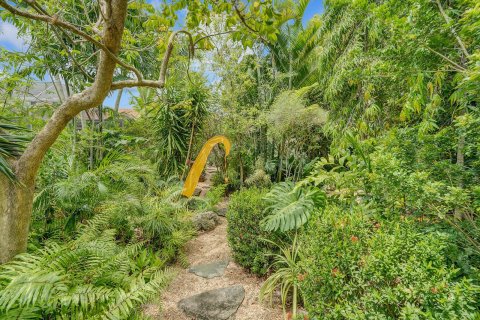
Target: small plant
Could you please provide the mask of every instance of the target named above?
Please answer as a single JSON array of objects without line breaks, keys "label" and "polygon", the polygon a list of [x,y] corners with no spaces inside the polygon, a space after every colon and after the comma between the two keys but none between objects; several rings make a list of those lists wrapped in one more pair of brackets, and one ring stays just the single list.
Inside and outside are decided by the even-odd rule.
[{"label": "small plant", "polygon": [[285,319],[287,319],[286,307],[290,296],[292,309],[291,314],[294,320],[297,318],[297,310],[299,299],[301,296],[301,288],[299,284],[302,280],[305,274],[301,271],[300,262],[302,258],[296,234],[291,246],[283,246],[268,240],[264,240],[273,244],[279,248],[280,253],[276,254],[272,254],[274,261],[271,266],[274,271],[263,284],[260,290],[260,301],[263,301],[268,298],[272,302],[273,294],[278,287],[280,289],[282,305]]},{"label": "small plant", "polygon": [[209,189],[206,195],[205,199],[207,203],[208,207],[207,209],[209,210],[213,210],[216,205],[221,202],[225,194],[226,189],[226,185],[221,184],[213,187]]}]

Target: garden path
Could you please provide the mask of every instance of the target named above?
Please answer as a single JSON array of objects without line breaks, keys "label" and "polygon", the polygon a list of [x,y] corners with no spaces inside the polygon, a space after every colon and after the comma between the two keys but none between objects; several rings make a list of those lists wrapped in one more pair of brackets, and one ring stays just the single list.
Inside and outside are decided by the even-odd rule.
[{"label": "garden path", "polygon": [[[149,315],[154,319],[175,320],[201,319],[212,320],[228,319],[243,320],[281,320],[283,316],[281,307],[277,306],[273,307],[258,302],[258,294],[263,280],[249,273],[233,261],[227,239],[227,220],[220,216],[220,222],[215,229],[208,232],[202,233],[187,244],[186,250],[191,269],[186,269],[176,266],[177,276],[170,284],[166,291],[162,293],[159,303],[146,306],[145,313]],[[192,309],[202,309],[204,316],[187,316],[181,309],[191,313]],[[215,170],[208,168],[204,185],[209,185],[211,176]],[[211,308],[222,307],[229,310],[220,314]],[[227,206],[228,198],[219,204],[219,208]],[[209,271],[214,277],[208,278]],[[209,301],[217,305],[211,307]],[[226,292],[217,289],[226,288]],[[230,311],[233,315],[228,317]],[[202,296],[194,296],[202,293]],[[238,303],[241,303],[236,311]],[[228,264],[225,268],[226,261]]]}]

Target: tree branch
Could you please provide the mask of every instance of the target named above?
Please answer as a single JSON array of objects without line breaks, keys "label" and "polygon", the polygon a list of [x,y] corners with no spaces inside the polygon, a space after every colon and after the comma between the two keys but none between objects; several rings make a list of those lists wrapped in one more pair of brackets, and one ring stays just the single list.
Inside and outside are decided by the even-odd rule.
[{"label": "tree branch", "polygon": [[470,56],[467,50],[465,45],[459,36],[454,27],[450,25],[451,22],[451,20],[444,10],[440,0],[436,0],[436,2],[442,16],[447,24],[451,26],[450,27],[451,34],[452,33],[460,47],[466,59]]},{"label": "tree branch", "polygon": [[[58,31],[59,30],[61,30],[65,35],[64,30],[63,30],[54,25],[53,24],[53,29],[54,33],[61,45],[65,50],[67,54],[70,58],[71,59],[73,64],[77,66],[82,74],[88,79],[92,81],[93,79],[94,78],[90,76],[72,54],[71,52],[64,42]],[[42,14],[48,15],[46,11],[38,4],[35,2],[27,1],[28,4],[36,11]]]},{"label": "tree branch", "polygon": [[132,71],[136,76],[138,80],[142,80],[143,76],[139,70],[121,60],[105,45],[102,42],[98,41],[88,34],[69,23],[58,18],[58,16],[52,16],[44,14],[37,14],[24,11],[12,6],[5,0],[0,0],[0,6],[1,6],[10,12],[15,15],[21,16],[32,20],[41,21],[48,23],[54,26],[60,27],[68,30],[92,43],[99,47],[112,59],[119,65],[123,67],[128,70]]},{"label": "tree branch", "polygon": [[237,1],[233,1],[234,8],[237,15],[244,26],[252,32],[258,35],[263,42],[268,44],[269,42],[268,40],[264,38],[261,34],[247,23],[245,18],[240,11],[237,5]]},{"label": "tree branch", "polygon": [[[33,185],[38,169],[45,154],[58,137],[62,131],[73,118],[82,111],[93,108],[101,104],[110,91],[110,87],[117,64],[117,59],[112,59],[112,55],[120,50],[122,37],[127,9],[127,0],[114,0],[115,5],[112,5],[112,18],[111,22],[105,29],[102,40],[106,43],[102,47],[110,48],[114,53],[108,54],[106,50],[101,50],[95,79],[91,86],[82,91],[67,98],[55,111],[50,119],[43,128],[39,131],[28,145],[23,153],[15,163],[15,173],[19,180],[26,185]],[[40,21],[52,22],[53,17],[28,13],[22,11],[28,19],[35,19],[41,17]],[[0,5],[18,10],[8,5],[4,0],[0,0]],[[32,14],[36,18],[31,18]]]},{"label": "tree branch", "polygon": [[433,53],[439,56],[448,62],[459,72],[465,72],[466,70],[466,69],[452,60],[446,56],[427,46],[426,47],[427,49]]},{"label": "tree branch", "polygon": [[174,48],[174,43],[175,39],[178,34],[182,33],[187,35],[189,39],[189,54],[191,58],[194,54],[194,44],[192,34],[184,30],[179,30],[172,33],[169,38],[167,48],[163,58],[160,70],[160,75],[158,81],[152,80],[145,80],[141,79],[135,80],[128,80],[113,82],[111,86],[111,90],[115,90],[124,88],[139,87],[163,88],[166,82],[166,75],[170,58]]},{"label": "tree branch", "polygon": [[220,32],[203,36],[196,40],[195,39],[194,46],[196,46],[196,44],[205,39],[208,38],[220,35],[229,34],[234,32],[237,30],[229,30],[221,32]]}]

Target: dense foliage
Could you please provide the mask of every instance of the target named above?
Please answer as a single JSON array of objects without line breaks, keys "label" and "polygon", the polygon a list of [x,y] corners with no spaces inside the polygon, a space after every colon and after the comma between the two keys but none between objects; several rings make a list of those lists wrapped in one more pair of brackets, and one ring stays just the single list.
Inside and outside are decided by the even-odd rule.
[{"label": "dense foliage", "polygon": [[[476,0],[324,0],[324,13],[302,22],[310,1],[177,1],[167,1],[157,8],[147,1],[130,2],[119,57],[148,78],[158,78],[162,54],[171,49],[167,83],[161,89],[141,88],[131,101],[138,116],[128,120],[121,117],[117,106],[111,110],[100,105],[92,112],[75,116],[46,155],[36,180],[28,252],[0,267],[0,318],[126,318],[140,316],[137,307],[165,285],[170,277],[169,263],[186,261],[181,247],[192,236],[191,211],[213,211],[225,195],[231,195],[227,213],[229,242],[235,261],[256,275],[267,277],[261,292],[262,298],[274,296],[278,289],[286,318],[302,318],[305,311],[311,319],[478,319],[480,315],[480,111],[480,3]],[[29,105],[14,95],[16,86],[26,86],[45,76],[54,83],[60,102],[89,86],[96,69],[97,47],[53,26],[16,17],[8,10],[1,9],[0,18],[15,24],[21,35],[28,34],[29,47],[23,52],[0,51],[1,63],[0,174],[15,187],[15,160],[25,154],[23,148],[60,106],[48,103]],[[179,196],[181,181],[205,140],[220,133],[229,137],[233,147],[226,163],[221,146],[214,149],[208,163],[218,168],[210,182],[215,186],[205,198],[186,201]],[[60,12],[59,17],[84,30],[96,32],[101,6],[88,0],[62,11],[58,1],[48,0],[39,5],[30,1],[17,7],[40,14],[42,10]],[[189,8],[176,48],[168,46],[180,10]],[[114,81],[129,79],[136,71],[117,67]],[[0,1],[1,8],[17,3]],[[57,89],[63,80],[66,92]]]},{"label": "dense foliage", "polygon": [[376,319],[386,318],[395,319],[427,318],[442,319],[474,319],[477,313],[479,288],[471,279],[465,278],[465,274],[453,263],[461,258],[462,253],[454,245],[456,235],[432,220],[420,221],[416,218],[403,216],[379,217],[366,207],[354,206],[350,207],[331,205],[327,211],[311,221],[303,237],[303,258],[302,265],[305,275],[300,284],[303,289],[305,305],[311,316],[326,319],[348,318],[353,319],[367,318]]},{"label": "dense foliage", "polygon": [[264,231],[260,224],[265,215],[265,204],[262,200],[266,193],[264,189],[250,188],[234,193],[231,197],[227,213],[228,225],[228,239],[235,261],[252,272],[259,275],[264,275],[269,269],[269,267],[273,260],[270,254],[279,250],[274,244],[267,241],[267,239],[278,241],[282,239],[281,235]]},{"label": "dense foliage", "polygon": [[[264,199],[270,219],[263,219],[263,231],[297,229],[300,235],[298,258],[303,269],[295,284],[304,296],[306,310],[313,318],[474,318],[478,316],[478,267],[480,250],[480,234],[478,226],[479,180],[479,47],[480,43],[479,6],[476,1],[343,1],[325,1],[325,14],[311,20],[305,27],[293,23],[282,28],[277,42],[272,46],[259,46],[237,66],[217,66],[223,80],[219,85],[223,110],[221,130],[233,136],[237,146],[229,170],[235,172],[240,185],[251,186],[253,181],[263,181],[262,173],[277,183]],[[298,269],[297,263],[280,265],[267,282],[267,291],[282,287]],[[326,195],[327,201],[307,201],[308,190],[318,190]],[[285,249],[283,258],[277,257],[276,261],[289,261],[296,248]],[[239,58],[234,48],[223,53]]]}]

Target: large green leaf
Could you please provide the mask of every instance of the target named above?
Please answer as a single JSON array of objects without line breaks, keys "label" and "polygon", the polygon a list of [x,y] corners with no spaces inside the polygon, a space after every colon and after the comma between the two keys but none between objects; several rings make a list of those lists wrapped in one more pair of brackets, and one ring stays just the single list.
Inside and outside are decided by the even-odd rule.
[{"label": "large green leaf", "polygon": [[266,209],[270,214],[262,221],[264,229],[270,231],[280,230],[285,231],[296,229],[305,224],[315,210],[324,209],[326,196],[323,191],[315,187],[307,186],[296,186],[291,182],[280,183],[273,187],[271,191],[266,195],[265,199],[269,205]]}]

